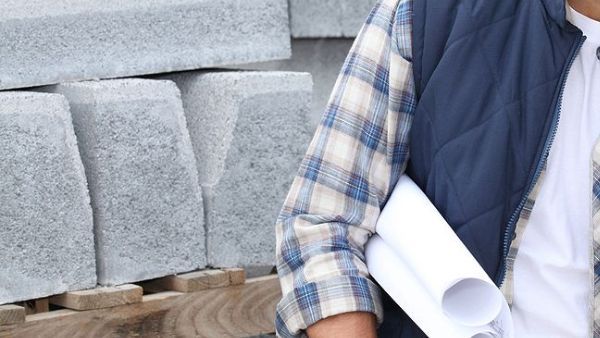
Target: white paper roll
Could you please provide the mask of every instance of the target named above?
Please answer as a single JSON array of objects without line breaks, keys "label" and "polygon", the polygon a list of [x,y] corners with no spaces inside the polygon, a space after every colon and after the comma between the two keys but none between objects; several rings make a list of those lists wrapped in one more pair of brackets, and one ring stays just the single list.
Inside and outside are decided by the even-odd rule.
[{"label": "white paper roll", "polygon": [[493,332],[480,332],[482,333],[478,333],[471,338],[494,338],[499,337]]},{"label": "white paper roll", "polygon": [[381,237],[406,263],[447,316],[455,322],[470,326],[480,326],[489,323],[500,314],[504,297],[428,198],[414,182],[406,175],[402,175],[381,214],[376,225],[376,231]]},{"label": "white paper roll", "polygon": [[512,338],[512,323],[508,306],[503,306],[500,316],[491,323],[477,327],[461,325],[453,321],[445,315],[431,294],[405,261],[399,257],[396,253],[379,235],[375,234],[370,238],[365,248],[366,259],[369,272],[392,298],[412,319],[429,338],[482,338],[493,337]]}]

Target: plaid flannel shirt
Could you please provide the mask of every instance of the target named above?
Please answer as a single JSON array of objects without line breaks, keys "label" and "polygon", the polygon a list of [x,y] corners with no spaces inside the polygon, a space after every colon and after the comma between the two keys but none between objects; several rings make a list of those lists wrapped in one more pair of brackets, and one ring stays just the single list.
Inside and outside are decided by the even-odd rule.
[{"label": "plaid flannel shirt", "polygon": [[408,158],[408,135],[416,102],[411,59],[411,28],[412,0],[380,0],[374,7],[361,28],[342,67],[321,120],[311,141],[276,222],[276,260],[283,296],[277,306],[276,329],[279,337],[304,337],[306,328],[320,319],[337,314],[356,311],[367,311],[375,314],[379,324],[384,320],[379,287],[371,280],[365,263],[364,246],[373,232],[381,209],[406,166]]}]

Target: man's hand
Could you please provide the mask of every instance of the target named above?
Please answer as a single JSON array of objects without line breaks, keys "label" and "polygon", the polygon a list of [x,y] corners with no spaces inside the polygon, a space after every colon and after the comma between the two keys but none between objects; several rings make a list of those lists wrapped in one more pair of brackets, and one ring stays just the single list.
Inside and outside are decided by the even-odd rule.
[{"label": "man's hand", "polygon": [[367,312],[350,312],[328,317],[320,320],[307,328],[307,333],[310,338],[376,338],[376,318],[374,314]]}]

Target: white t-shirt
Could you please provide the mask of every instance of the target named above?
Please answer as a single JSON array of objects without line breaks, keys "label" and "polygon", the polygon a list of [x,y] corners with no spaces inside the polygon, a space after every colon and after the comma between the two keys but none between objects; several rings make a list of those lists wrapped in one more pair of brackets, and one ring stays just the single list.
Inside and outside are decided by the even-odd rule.
[{"label": "white t-shirt", "polygon": [[600,135],[600,61],[597,57],[597,49],[600,45],[600,23],[577,12],[567,5],[567,19],[584,32],[586,39],[570,70],[565,87],[558,130],[549,153],[547,171],[524,233],[514,265],[514,294],[512,311],[517,338],[538,337],[586,337],[588,333],[588,298],[592,288],[589,273],[591,174],[590,162],[593,146]]}]

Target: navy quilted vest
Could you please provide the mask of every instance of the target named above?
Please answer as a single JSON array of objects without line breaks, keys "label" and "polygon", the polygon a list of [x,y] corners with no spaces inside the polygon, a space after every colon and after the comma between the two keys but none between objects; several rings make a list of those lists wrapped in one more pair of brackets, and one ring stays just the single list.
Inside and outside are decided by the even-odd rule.
[{"label": "navy quilted vest", "polygon": [[[413,0],[413,64],[415,81],[419,98],[410,135],[410,158],[406,172],[420,186],[491,278],[500,286],[504,272],[504,260],[521,206],[540,169],[540,160],[546,151],[556,119],[560,92],[568,63],[579,45],[578,31],[565,20],[564,0]],[[385,321],[378,330],[379,337],[427,337],[388,296],[384,294]]]}]

